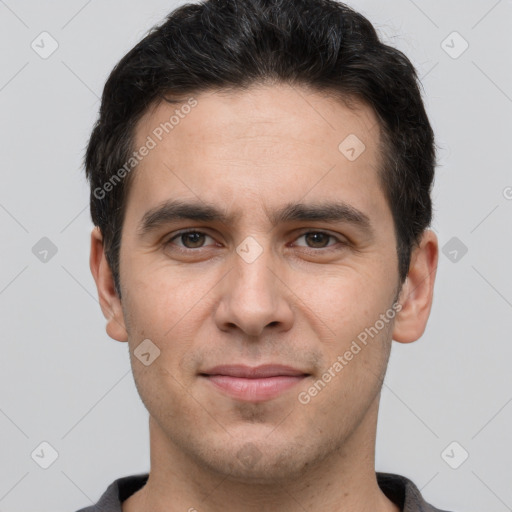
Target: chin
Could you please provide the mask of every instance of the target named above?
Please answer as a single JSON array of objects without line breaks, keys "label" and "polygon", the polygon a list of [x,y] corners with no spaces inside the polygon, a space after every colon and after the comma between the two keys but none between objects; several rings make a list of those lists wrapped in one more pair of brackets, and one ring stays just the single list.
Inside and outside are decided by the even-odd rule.
[{"label": "chin", "polygon": [[274,439],[272,443],[268,438],[268,431],[261,439],[247,437],[247,440],[220,440],[217,447],[213,441],[209,444],[208,452],[203,452],[200,457],[202,467],[206,466],[211,471],[222,475],[232,481],[254,485],[276,485],[294,481],[304,475],[304,468],[312,466],[325,458],[331,452],[326,448],[306,446],[303,442],[292,442],[288,439]]}]

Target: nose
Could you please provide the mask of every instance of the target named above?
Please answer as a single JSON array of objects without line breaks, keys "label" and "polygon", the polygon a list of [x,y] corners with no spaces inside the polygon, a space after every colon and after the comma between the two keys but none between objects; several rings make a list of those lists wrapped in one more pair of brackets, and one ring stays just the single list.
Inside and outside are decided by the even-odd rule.
[{"label": "nose", "polygon": [[254,261],[248,262],[236,252],[233,253],[232,269],[221,282],[221,297],[215,313],[215,321],[219,329],[226,331],[239,329],[248,336],[255,337],[263,335],[265,330],[271,329],[281,332],[289,330],[293,324],[294,314],[289,301],[294,296],[287,286],[285,277],[272,262],[273,256],[267,248]]}]

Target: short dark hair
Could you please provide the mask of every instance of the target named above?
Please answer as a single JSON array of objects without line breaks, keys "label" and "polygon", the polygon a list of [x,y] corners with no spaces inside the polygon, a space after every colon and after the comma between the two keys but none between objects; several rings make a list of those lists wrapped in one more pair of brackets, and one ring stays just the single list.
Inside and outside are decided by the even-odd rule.
[{"label": "short dark hair", "polygon": [[171,12],[161,24],[152,28],[144,38],[118,62],[110,74],[103,90],[99,117],[93,129],[85,155],[85,171],[91,187],[90,208],[93,223],[101,229],[106,257],[113,275],[117,294],[121,297],[119,266],[120,244],[127,194],[135,172],[119,173],[134,152],[135,125],[152,104],[156,102],[212,90],[244,90],[254,84],[277,83],[301,86],[333,95],[346,103],[357,99],[372,107],[379,121],[381,150],[379,178],[392,213],[397,241],[398,268],[401,283],[408,273],[412,250],[432,220],[431,191],[436,163],[434,136],[422,101],[416,69],[402,52],[381,42],[372,24],[363,16],[336,0],[207,0],[196,4],[186,4]]}]

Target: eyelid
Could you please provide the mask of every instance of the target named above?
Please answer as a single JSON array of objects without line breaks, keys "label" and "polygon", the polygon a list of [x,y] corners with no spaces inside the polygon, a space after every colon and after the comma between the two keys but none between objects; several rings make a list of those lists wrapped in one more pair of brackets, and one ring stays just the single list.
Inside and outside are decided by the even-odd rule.
[{"label": "eyelid", "polygon": [[[210,238],[214,240],[213,236],[210,235],[204,231],[198,228],[187,228],[189,229],[184,229],[174,233],[168,238],[163,241],[164,246],[174,242],[172,241],[178,238],[179,239],[183,235],[190,233],[198,233]],[[179,249],[187,251],[196,251],[205,247],[201,247],[194,249],[178,246]]]},{"label": "eyelid", "polygon": [[335,248],[338,244],[345,245],[350,245],[348,239],[338,234],[334,234],[329,231],[317,228],[306,228],[296,235],[295,240],[305,235],[312,233],[320,233],[325,235],[336,241],[336,243],[333,243],[324,247],[316,248],[312,247],[308,247],[307,245],[301,246],[303,245],[297,246],[308,250],[315,251],[327,250]]}]

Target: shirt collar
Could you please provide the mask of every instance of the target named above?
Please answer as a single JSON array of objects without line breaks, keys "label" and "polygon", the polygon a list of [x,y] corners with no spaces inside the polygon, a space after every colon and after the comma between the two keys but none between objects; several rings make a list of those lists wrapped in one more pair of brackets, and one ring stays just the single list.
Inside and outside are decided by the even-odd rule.
[{"label": "shirt collar", "polygon": [[[383,493],[400,508],[401,512],[447,512],[436,508],[426,502],[425,501],[416,485],[406,477],[396,474],[390,473],[376,472],[377,482]],[[122,512],[121,503],[144,486],[148,480],[149,474],[145,473],[120,478],[116,480],[109,486],[96,505],[97,509],[107,512]],[[88,512],[87,508],[77,512]]]}]

